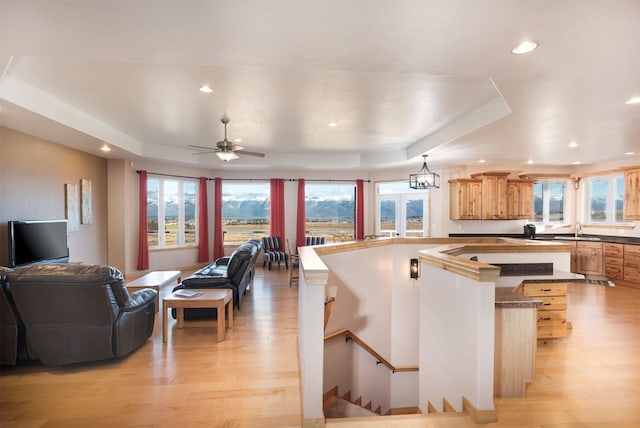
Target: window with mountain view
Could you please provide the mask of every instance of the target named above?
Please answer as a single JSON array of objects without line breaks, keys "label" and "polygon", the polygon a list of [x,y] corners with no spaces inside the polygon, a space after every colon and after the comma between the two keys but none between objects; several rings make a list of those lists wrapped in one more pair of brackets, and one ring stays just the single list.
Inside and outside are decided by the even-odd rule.
[{"label": "window with mountain view", "polygon": [[330,243],[335,235],[348,235],[355,236],[355,186],[351,184],[321,184],[305,183],[306,236],[323,236]]},{"label": "window with mountain view", "polygon": [[148,242],[150,248],[158,248],[197,245],[197,203],[198,185],[197,181],[170,179],[151,177],[147,179],[147,198]]},{"label": "window with mountain view", "polygon": [[589,223],[594,224],[611,224],[624,223],[623,218],[624,182],[622,174],[596,177],[587,179],[588,203],[587,208]]},{"label": "window with mountain view", "polygon": [[224,242],[243,242],[252,238],[261,238],[269,235],[270,217],[270,186],[268,182],[253,182],[249,183],[229,182],[222,182],[222,196],[223,202],[222,211],[224,238]]},{"label": "window with mountain view", "polygon": [[561,223],[564,221],[565,202],[565,191],[566,181],[561,181],[543,180],[535,182],[533,186],[534,208],[534,222],[546,224]]}]

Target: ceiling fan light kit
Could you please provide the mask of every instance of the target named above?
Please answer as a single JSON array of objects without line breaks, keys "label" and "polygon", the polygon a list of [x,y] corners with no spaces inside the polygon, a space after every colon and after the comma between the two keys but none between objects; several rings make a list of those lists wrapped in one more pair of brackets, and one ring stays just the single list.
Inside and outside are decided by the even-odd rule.
[{"label": "ceiling fan light kit", "polygon": [[225,162],[232,160],[238,159],[239,157],[237,154],[232,151],[222,152],[224,151],[220,151],[215,153],[218,157],[218,158]]},{"label": "ceiling fan light kit", "polygon": [[205,150],[207,151],[194,153],[195,154],[202,154],[215,153],[222,161],[226,162],[237,159],[239,158],[238,154],[259,157],[264,157],[265,155],[261,153],[246,151],[244,147],[228,140],[227,135],[227,125],[229,122],[229,118],[225,116],[222,116],[221,121],[224,126],[224,138],[222,141],[218,141],[215,148],[193,145],[189,146]]}]

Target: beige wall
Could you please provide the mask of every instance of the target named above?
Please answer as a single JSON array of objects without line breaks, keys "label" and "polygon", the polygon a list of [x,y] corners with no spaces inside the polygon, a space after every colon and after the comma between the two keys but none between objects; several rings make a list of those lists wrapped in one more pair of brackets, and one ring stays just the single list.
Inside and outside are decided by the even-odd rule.
[{"label": "beige wall", "polygon": [[55,144],[9,129],[0,127],[0,265],[6,265],[8,261],[7,222],[11,220],[41,220],[65,218],[65,183],[79,184],[81,179],[91,179],[92,193],[92,210],[93,216],[91,224],[80,224],[78,231],[69,233],[68,238],[70,261],[101,264],[107,264],[107,163],[105,159]]}]

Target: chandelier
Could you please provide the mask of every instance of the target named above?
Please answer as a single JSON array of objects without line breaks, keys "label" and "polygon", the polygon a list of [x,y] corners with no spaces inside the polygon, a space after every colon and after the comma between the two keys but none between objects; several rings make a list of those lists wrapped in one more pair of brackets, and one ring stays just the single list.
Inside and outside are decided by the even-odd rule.
[{"label": "chandelier", "polygon": [[426,159],[428,155],[422,155],[424,160],[422,168],[416,173],[410,175],[409,182],[410,188],[415,189],[423,189],[440,188],[440,176],[436,173],[430,171],[427,165]]}]

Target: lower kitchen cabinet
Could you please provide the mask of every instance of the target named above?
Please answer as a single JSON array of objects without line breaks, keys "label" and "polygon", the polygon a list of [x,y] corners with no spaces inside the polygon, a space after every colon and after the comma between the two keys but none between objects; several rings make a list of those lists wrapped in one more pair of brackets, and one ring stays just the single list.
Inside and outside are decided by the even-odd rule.
[{"label": "lower kitchen cabinet", "polygon": [[525,283],[523,286],[523,291],[525,295],[535,297],[541,299],[543,304],[537,308],[537,336],[538,340],[557,338],[565,337],[567,332],[567,283]]},{"label": "lower kitchen cabinet", "polygon": [[640,283],[640,245],[634,245],[624,244],[624,263],[623,270],[624,280],[635,283]]},{"label": "lower kitchen cabinet", "polygon": [[623,270],[624,244],[615,243],[604,243],[605,267],[605,276],[610,279],[616,280],[617,279],[624,279]]},{"label": "lower kitchen cabinet", "polygon": [[575,261],[575,272],[577,273],[593,275],[603,275],[604,271],[603,266],[603,259],[602,242],[593,242],[579,241],[576,242]]}]

